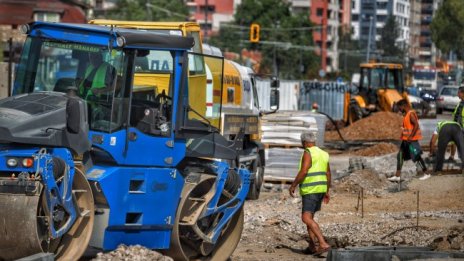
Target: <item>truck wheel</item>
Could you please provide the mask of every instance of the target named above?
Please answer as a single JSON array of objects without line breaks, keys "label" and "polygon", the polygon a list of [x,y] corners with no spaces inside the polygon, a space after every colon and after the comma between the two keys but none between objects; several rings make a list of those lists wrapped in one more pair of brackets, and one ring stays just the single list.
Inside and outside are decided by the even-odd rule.
[{"label": "truck wheel", "polygon": [[253,172],[251,173],[253,178],[250,183],[250,188],[247,197],[247,199],[254,200],[258,199],[259,197],[264,178],[264,168],[262,165],[261,159],[259,158],[254,162],[253,167]]},{"label": "truck wheel", "polygon": [[364,116],[363,115],[362,111],[360,107],[357,103],[352,103],[351,105],[350,103],[349,116],[349,123],[351,124],[360,119]]}]

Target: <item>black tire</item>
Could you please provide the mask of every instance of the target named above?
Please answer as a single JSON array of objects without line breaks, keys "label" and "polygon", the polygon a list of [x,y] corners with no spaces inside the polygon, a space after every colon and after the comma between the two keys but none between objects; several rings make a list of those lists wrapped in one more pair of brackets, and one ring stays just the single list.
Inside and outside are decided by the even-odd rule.
[{"label": "black tire", "polygon": [[251,200],[255,200],[259,199],[259,197],[263,182],[264,178],[264,168],[262,165],[261,159],[258,156],[258,158],[253,164],[253,169],[252,174],[251,172],[252,178],[250,184],[249,193],[248,191],[247,199]]},{"label": "black tire", "polygon": [[349,109],[349,123],[351,124],[360,119],[364,116],[363,115],[362,111],[360,107],[357,103],[351,103]]}]

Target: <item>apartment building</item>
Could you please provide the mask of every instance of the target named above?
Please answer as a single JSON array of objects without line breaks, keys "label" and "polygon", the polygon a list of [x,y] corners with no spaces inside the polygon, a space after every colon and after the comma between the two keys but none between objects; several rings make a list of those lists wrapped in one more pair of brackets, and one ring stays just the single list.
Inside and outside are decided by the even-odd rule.
[{"label": "apartment building", "polygon": [[370,50],[375,52],[376,46],[375,42],[380,41],[381,35],[381,31],[384,26],[389,16],[395,17],[400,29],[399,37],[395,40],[397,45],[405,47],[409,45],[410,33],[410,13],[411,11],[410,0],[352,0],[352,10],[351,22],[353,31],[352,40],[359,40],[363,47],[368,48],[367,43],[371,42]]}]

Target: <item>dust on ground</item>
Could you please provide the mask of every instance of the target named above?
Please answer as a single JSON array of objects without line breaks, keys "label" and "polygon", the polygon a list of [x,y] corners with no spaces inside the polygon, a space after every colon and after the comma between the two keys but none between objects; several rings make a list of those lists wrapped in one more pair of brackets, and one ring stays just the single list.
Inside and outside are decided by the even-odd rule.
[{"label": "dust on ground", "polygon": [[[453,175],[435,176],[423,182],[414,177],[407,185],[407,189],[394,193],[396,185],[378,177],[371,170],[362,170],[354,173],[338,182],[333,183],[331,203],[323,206],[322,211],[316,214],[316,218],[325,236],[333,247],[364,246],[425,246],[440,250],[451,250],[464,251],[464,175]],[[286,186],[276,188],[283,190],[263,193],[260,200],[245,202],[245,226],[241,240],[231,260],[320,260],[302,253],[307,244],[306,239],[306,229],[300,218],[301,208],[301,198],[290,198]],[[419,227],[416,227],[417,217],[417,191],[419,191]],[[359,191],[362,186],[364,191],[363,205],[359,201]]]},{"label": "dust on ground", "polygon": [[[388,112],[377,112],[370,116],[359,120],[349,126],[342,129],[340,131],[344,139],[349,141],[358,140],[398,140],[401,134],[402,116],[396,113]],[[337,132],[335,131],[327,131],[325,134],[325,141],[332,141],[341,140]]]}]

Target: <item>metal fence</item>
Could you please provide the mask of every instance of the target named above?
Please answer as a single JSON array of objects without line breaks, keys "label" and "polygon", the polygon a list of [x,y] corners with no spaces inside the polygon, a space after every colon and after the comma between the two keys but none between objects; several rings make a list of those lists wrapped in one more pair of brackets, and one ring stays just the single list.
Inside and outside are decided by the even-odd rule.
[{"label": "metal fence", "polygon": [[[300,87],[300,81],[281,80],[279,90],[279,110],[298,110],[299,91]],[[270,80],[266,79],[257,79],[256,84],[260,106],[264,110],[270,110]]]},{"label": "metal fence", "polygon": [[339,120],[343,119],[345,97],[345,93],[349,91],[349,85],[343,83],[331,82],[303,81],[300,86],[299,93],[299,103],[298,110],[311,110],[313,102],[316,102],[319,106],[319,111],[324,113],[330,116],[335,120]]}]

